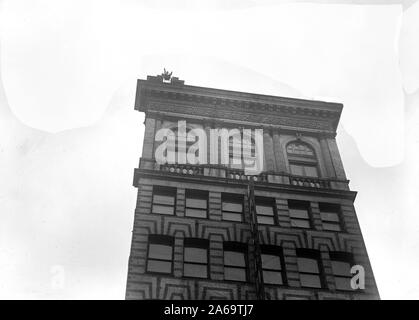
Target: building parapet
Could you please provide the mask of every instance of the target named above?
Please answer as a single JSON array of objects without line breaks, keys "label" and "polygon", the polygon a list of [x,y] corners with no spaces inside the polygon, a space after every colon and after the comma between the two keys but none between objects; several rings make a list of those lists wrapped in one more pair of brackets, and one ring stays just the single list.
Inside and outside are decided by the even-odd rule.
[{"label": "building parapet", "polygon": [[249,180],[253,179],[256,184],[265,184],[279,187],[284,185],[298,189],[311,190],[331,190],[344,191],[350,193],[355,199],[355,192],[349,190],[349,180],[342,180],[334,178],[321,178],[298,176],[283,172],[273,172],[265,171],[258,175],[246,175],[244,170],[229,168],[225,166],[217,165],[163,164],[159,164],[153,159],[140,158],[139,168],[135,170],[134,185],[136,186],[140,172],[151,174],[163,175],[165,177],[174,177],[178,176],[185,177],[192,177],[200,179],[208,178],[219,179],[230,181],[240,182],[247,184]]}]

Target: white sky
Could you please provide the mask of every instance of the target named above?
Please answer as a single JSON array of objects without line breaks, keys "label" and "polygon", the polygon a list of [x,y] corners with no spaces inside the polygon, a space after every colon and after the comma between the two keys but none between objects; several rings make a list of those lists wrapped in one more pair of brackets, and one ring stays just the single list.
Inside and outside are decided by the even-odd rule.
[{"label": "white sky", "polygon": [[[341,102],[345,104],[338,135],[338,142],[352,189],[359,191],[356,205],[360,222],[382,298],[419,298],[419,280],[415,271],[419,269],[419,219],[416,215],[418,142],[419,64],[419,4],[415,3],[408,9],[398,5],[358,5],[295,3],[271,4],[265,0],[259,7],[253,2],[199,2],[184,1],[176,9],[167,2],[125,1],[13,1],[0,1],[0,259],[0,298],[124,298],[124,294],[136,190],[132,185],[133,168],[138,166],[143,132],[143,115],[133,110],[136,79],[158,74],[165,67],[188,84],[269,94]],[[62,286],[55,285],[58,273],[66,275]],[[404,122],[406,109],[410,121]]]}]

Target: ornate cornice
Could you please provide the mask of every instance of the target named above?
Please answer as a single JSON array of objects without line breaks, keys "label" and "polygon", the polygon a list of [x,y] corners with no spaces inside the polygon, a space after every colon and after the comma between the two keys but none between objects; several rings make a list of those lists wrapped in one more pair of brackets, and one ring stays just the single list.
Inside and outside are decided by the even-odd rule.
[{"label": "ornate cornice", "polygon": [[[176,79],[170,83],[161,82],[159,77],[148,77],[148,80],[137,80],[137,93],[135,105],[135,109],[146,112],[150,109],[183,113],[180,109],[190,109],[185,114],[194,111],[199,114],[206,113],[222,115],[225,119],[244,120],[262,116],[269,117],[271,124],[285,125],[284,121],[295,122],[294,126],[313,127],[309,122],[323,123],[322,127],[318,129],[335,131],[338,123],[343,106],[342,104],[265,95],[185,85],[180,80]],[[260,119],[254,122],[261,122]],[[327,124],[328,128],[323,124]]]}]

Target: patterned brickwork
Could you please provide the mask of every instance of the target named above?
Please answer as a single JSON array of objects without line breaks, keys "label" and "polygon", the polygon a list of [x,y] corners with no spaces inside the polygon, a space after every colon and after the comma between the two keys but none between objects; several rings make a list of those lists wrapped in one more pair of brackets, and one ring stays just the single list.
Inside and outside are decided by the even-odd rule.
[{"label": "patterned brickwork", "polygon": [[[256,299],[253,259],[255,248],[251,235],[246,183],[229,179],[225,168],[207,167],[187,175],[173,173],[161,174],[159,165],[155,163],[154,152],[158,145],[154,140],[155,131],[162,127],[170,128],[176,125],[177,121],[187,119],[189,127],[203,127],[208,134],[211,128],[236,127],[263,129],[264,161],[268,179],[255,183],[255,195],[272,198],[275,205],[275,225],[258,225],[260,244],[281,247],[285,269],[285,284],[280,286],[265,285],[266,299],[281,300],[378,299],[378,292],[353,203],[355,193],[350,191],[336,142],[335,132],[342,105],[275,97],[271,97],[204,88],[184,86],[182,80],[174,85],[156,83],[156,78],[151,76],[150,81],[139,81],[136,103],[136,109],[146,111],[145,130],[142,157],[140,164],[141,172],[135,176],[134,184],[138,190],[128,269],[126,299],[209,299]],[[308,183],[289,187],[292,177],[286,148],[288,143],[300,141],[309,145],[316,155],[317,166],[323,189],[312,189],[317,185]],[[361,291],[337,291],[330,256],[331,251],[351,253],[356,263],[364,266],[366,274],[366,289]],[[150,235],[165,235],[173,238],[172,272],[168,274],[152,274],[147,271],[148,240]],[[208,275],[207,279],[184,277],[185,238],[198,238],[208,240]],[[223,243],[227,241],[246,244],[248,257],[248,282],[241,282],[225,280]],[[319,254],[324,285],[321,289],[304,288],[301,284],[297,261],[297,249],[315,249]],[[185,194],[188,189],[208,191],[207,219],[185,217]],[[152,214],[153,190],[155,186],[176,188],[174,215]],[[222,193],[234,193],[244,196],[243,222],[224,221],[222,213]],[[309,204],[311,228],[307,229],[291,227],[288,200],[304,201]],[[319,206],[320,202],[339,205],[340,232],[324,230]]]},{"label": "patterned brickwork", "polygon": [[[151,214],[152,185],[140,184],[138,196],[139,205],[136,215],[136,222],[133,234],[130,263],[130,274],[135,275],[139,282],[144,277],[150,278],[146,274],[146,262],[147,238],[149,234],[160,234],[175,237],[174,254],[174,267],[173,278],[182,280],[183,274],[183,239],[187,237],[209,239],[209,277],[205,291],[194,291],[197,281],[193,282],[189,279],[184,282],[180,282],[183,289],[176,289],[176,282],[165,281],[165,300],[169,295],[178,298],[190,297],[193,291],[201,297],[228,299],[255,294],[252,290],[244,292],[239,291],[240,285],[232,283],[225,283],[223,265],[223,241],[234,241],[248,244],[250,254],[252,249],[249,226],[246,222],[242,223],[234,223],[221,220],[221,192],[209,191],[209,212],[208,219],[196,219],[184,217],[184,204],[185,188],[177,187],[176,200],[176,211],[174,216]],[[359,234],[346,232],[328,232],[322,230],[319,216],[314,219],[316,228],[305,230],[290,227],[289,220],[288,203],[285,195],[278,194],[275,200],[277,211],[278,226],[259,225],[261,243],[283,247],[287,286],[276,290],[268,290],[270,299],[313,299],[328,298],[327,294],[308,294],[306,289],[300,288],[299,276],[296,257],[296,248],[303,248],[312,249],[320,251],[326,285],[329,291],[335,292],[335,285],[330,263],[329,251],[351,252],[355,256],[356,262],[364,266],[367,274],[365,295],[374,296],[376,292],[371,269],[362,239]],[[355,215],[353,207],[345,203],[342,206],[346,215],[350,217]],[[318,214],[318,202],[310,201],[311,214]],[[145,289],[150,284],[140,284],[144,289],[141,295],[149,297],[151,293],[149,289]],[[222,280],[225,285],[215,289],[208,284]],[[349,231],[357,225],[355,221],[344,221]],[[133,290],[129,295],[127,286],[127,298],[139,297],[140,293]],[[354,294],[339,294],[344,298],[353,298]],[[249,220],[249,211],[245,205],[245,219]],[[254,274],[251,266],[248,274]],[[251,254],[248,265],[252,265]],[[288,288],[294,288],[291,292]]]}]

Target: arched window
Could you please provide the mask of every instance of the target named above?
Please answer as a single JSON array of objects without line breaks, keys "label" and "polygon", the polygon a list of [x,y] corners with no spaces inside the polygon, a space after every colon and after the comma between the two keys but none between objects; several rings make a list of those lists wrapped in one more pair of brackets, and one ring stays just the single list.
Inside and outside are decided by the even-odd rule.
[{"label": "arched window", "polygon": [[289,163],[291,173],[294,175],[313,177],[318,177],[317,159],[314,150],[307,144],[299,141],[295,141],[289,143],[286,148],[287,155]]}]

